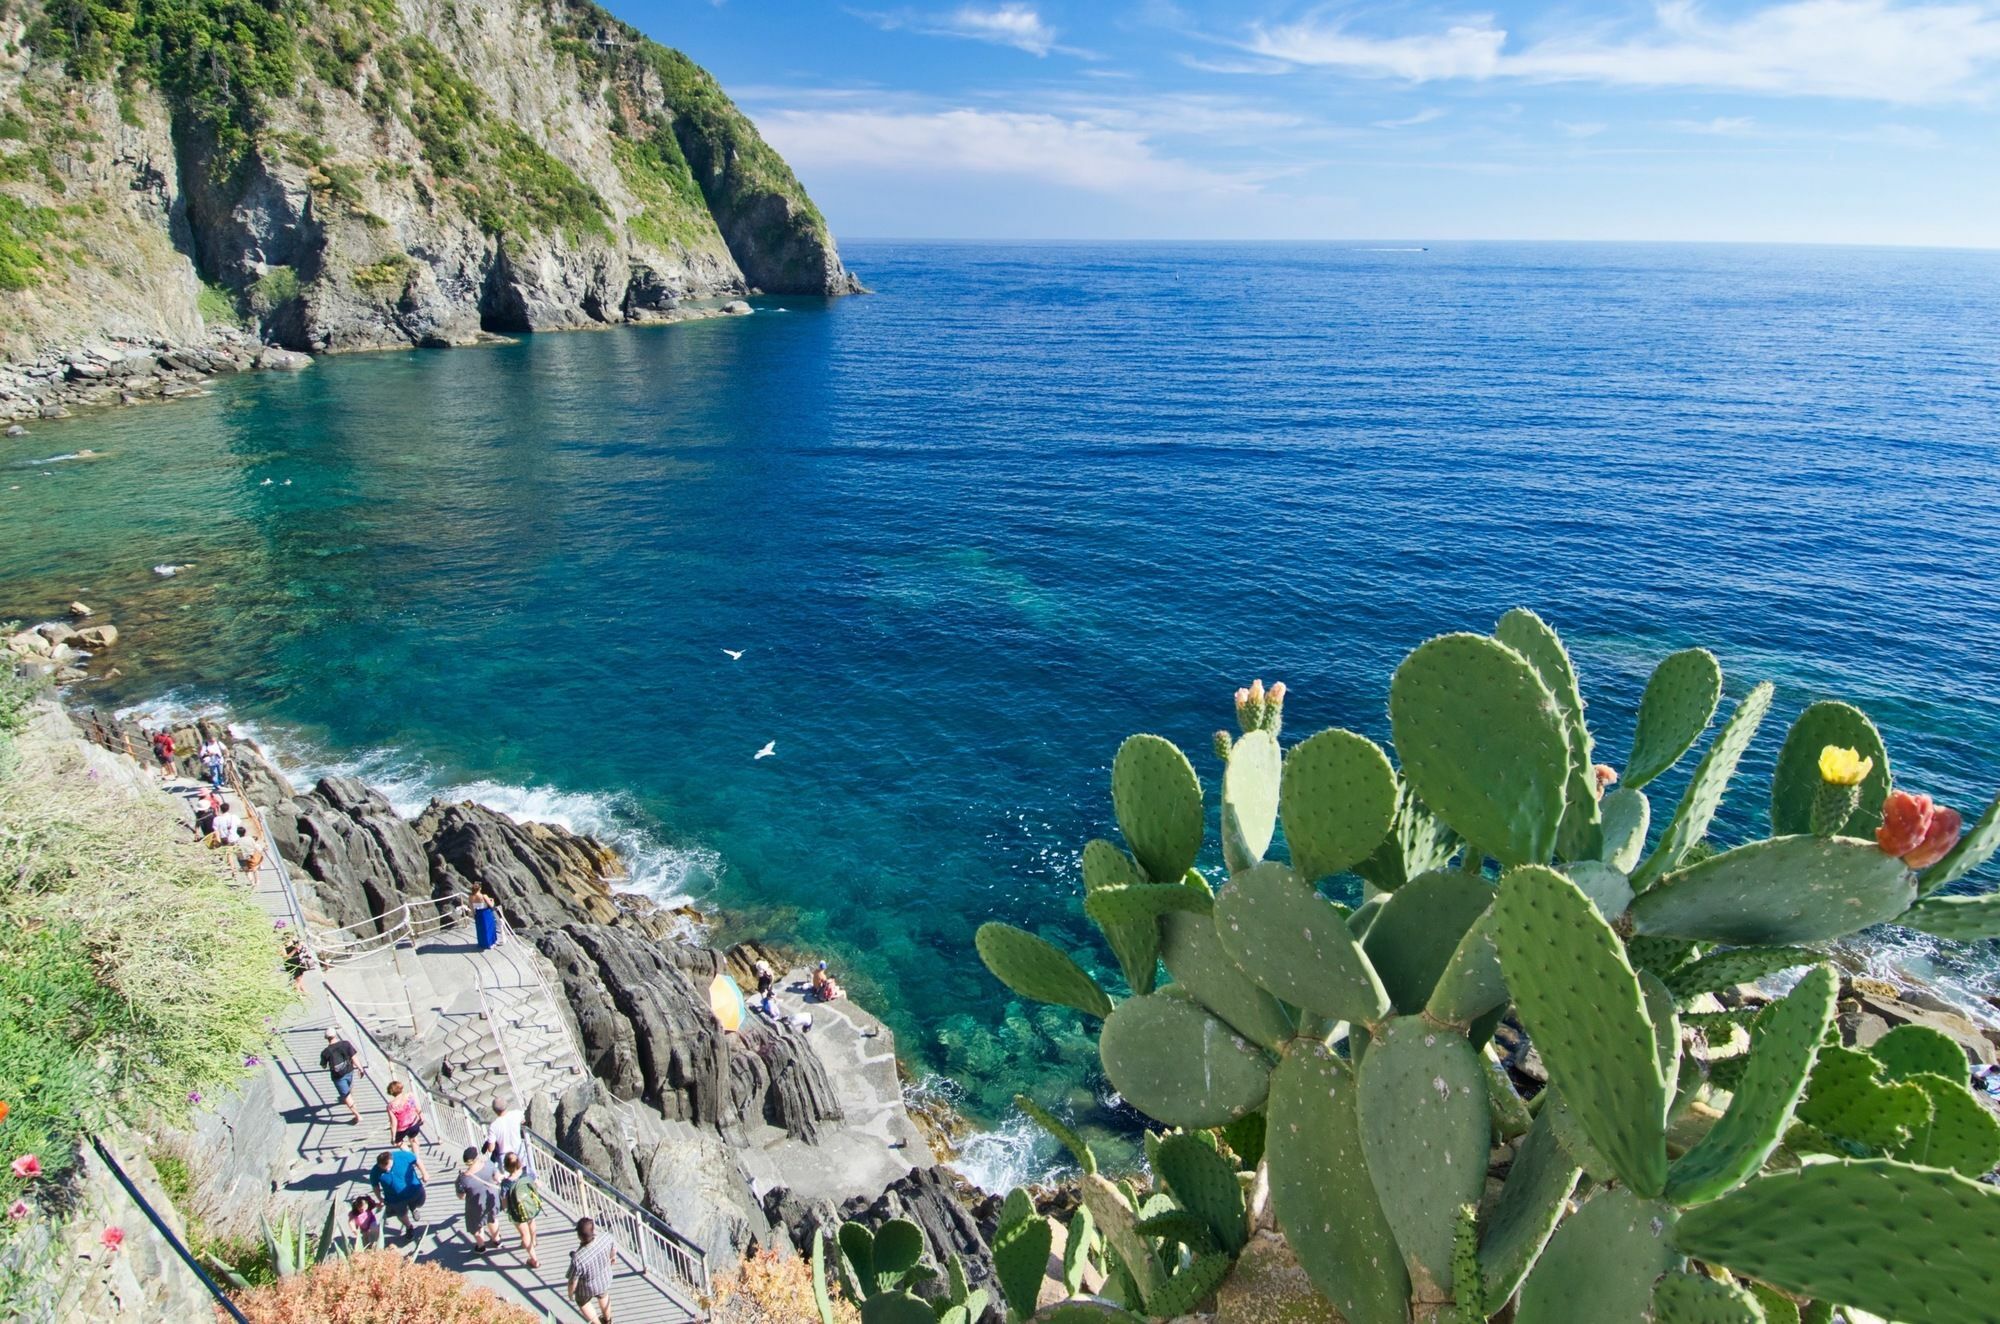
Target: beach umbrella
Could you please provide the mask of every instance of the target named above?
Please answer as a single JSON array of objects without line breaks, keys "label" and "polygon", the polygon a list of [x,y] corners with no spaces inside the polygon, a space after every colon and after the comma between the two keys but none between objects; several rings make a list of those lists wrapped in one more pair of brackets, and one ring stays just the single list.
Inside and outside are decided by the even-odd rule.
[{"label": "beach umbrella", "polygon": [[718,974],[709,986],[709,1001],[716,1019],[725,1031],[737,1031],[748,1014],[742,991],[728,974]]}]

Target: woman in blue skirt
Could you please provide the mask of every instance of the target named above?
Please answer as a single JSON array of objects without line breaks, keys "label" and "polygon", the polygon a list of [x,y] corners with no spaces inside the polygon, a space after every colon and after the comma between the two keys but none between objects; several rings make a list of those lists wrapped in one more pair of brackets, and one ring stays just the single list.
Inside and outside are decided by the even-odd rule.
[{"label": "woman in blue skirt", "polygon": [[498,916],[492,900],[484,891],[482,886],[475,883],[469,898],[469,903],[473,915],[478,948],[483,951],[493,948],[498,943]]}]

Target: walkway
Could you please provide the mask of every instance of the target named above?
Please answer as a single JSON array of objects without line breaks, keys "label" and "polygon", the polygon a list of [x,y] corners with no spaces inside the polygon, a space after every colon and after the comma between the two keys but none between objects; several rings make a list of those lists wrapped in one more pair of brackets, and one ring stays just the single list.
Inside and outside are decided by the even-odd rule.
[{"label": "walkway", "polygon": [[[415,1085],[426,1111],[427,1231],[408,1253],[450,1269],[549,1320],[576,1321],[584,1318],[562,1292],[577,1216],[587,1212],[628,1251],[650,1259],[645,1271],[629,1262],[615,1274],[612,1300],[618,1324],[691,1324],[706,1317],[690,1291],[675,1286],[659,1259],[680,1257],[663,1226],[577,1168],[559,1163],[555,1152],[532,1143],[545,1201],[537,1250],[540,1269],[526,1267],[511,1226],[502,1218],[503,1249],[483,1256],[474,1251],[462,1223],[462,1201],[453,1190],[460,1154],[502,1094],[523,1102],[536,1093],[560,1094],[582,1069],[532,958],[517,937],[486,953],[478,952],[467,917],[413,924],[421,932],[342,947],[335,935],[328,968],[308,976],[305,1008],[282,1032],[278,1066],[294,1097],[283,1118],[296,1144],[295,1178],[283,1188],[302,1197],[303,1214],[316,1230],[329,1199],[341,1199],[339,1226],[345,1230],[345,1200],[367,1189],[366,1174],[387,1141],[385,1084],[396,1078]],[[357,1126],[334,1101],[331,1084],[318,1062],[329,1023],[359,1047],[367,1068],[354,1093],[364,1121]],[[269,915],[290,925],[304,922],[276,850],[267,850],[247,881]],[[417,1067],[439,1063],[389,1060],[403,1043],[441,1043],[456,1103],[425,1090]],[[192,800],[200,785],[177,779],[166,788]],[[232,792],[229,805],[254,824],[244,797]],[[705,1269],[682,1262],[680,1276],[700,1281]]]}]

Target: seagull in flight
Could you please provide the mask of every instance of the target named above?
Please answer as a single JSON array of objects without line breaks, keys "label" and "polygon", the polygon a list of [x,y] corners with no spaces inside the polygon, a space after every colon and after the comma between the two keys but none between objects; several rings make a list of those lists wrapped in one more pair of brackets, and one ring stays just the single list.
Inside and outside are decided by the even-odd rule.
[{"label": "seagull in flight", "polygon": [[753,755],[753,761],[758,760],[775,755],[775,740],[767,743]]},{"label": "seagull in flight", "polygon": [[722,651],[733,660],[739,660],[743,655],[745,650],[723,648]]}]

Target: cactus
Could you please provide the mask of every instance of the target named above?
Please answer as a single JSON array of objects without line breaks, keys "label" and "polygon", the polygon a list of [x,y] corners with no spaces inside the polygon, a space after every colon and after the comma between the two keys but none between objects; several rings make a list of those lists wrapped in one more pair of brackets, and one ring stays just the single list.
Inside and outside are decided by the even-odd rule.
[{"label": "cactus", "polygon": [[1112,799],[1117,820],[1133,854],[1153,882],[1169,882],[1179,879],[1193,866],[1202,841],[1204,821],[1200,783],[1191,764],[1177,747],[1157,735],[1130,736],[1118,749],[1112,768]]},{"label": "cactus", "polygon": [[1930,1120],[1913,1127],[1910,1139],[1896,1150],[1895,1157],[1910,1163],[1950,1169],[1972,1178],[1984,1177],[2000,1162],[2000,1120],[1968,1090],[1963,1081],[1921,1071],[1903,1078],[1908,1083],[1922,1088],[1931,1100]]},{"label": "cactus", "polygon": [[858,1303],[862,1324],[935,1324],[936,1317],[929,1303],[912,1293],[897,1291],[869,1297]]},{"label": "cactus", "polygon": [[1460,1206],[1455,1217],[1451,1281],[1454,1293],[1453,1307],[1450,1318],[1453,1324],[1483,1324],[1489,1313],[1478,1257],[1479,1236],[1476,1204],[1468,1203]]},{"label": "cactus", "polygon": [[1563,865],[1560,871],[1573,882],[1590,899],[1600,915],[1608,922],[1614,921],[1626,911],[1633,897],[1629,878],[1617,869],[1601,861],[1581,861]]},{"label": "cactus", "polygon": [[1260,1107],[1266,1094],[1270,1068],[1262,1052],[1198,1004],[1171,989],[1127,1000],[1111,1013],[1100,1034],[1099,1053],[1107,1077],[1128,1102],[1151,1116],[1173,1125],[1199,1128],[1227,1124]]},{"label": "cactus", "polygon": [[1226,862],[1232,872],[1246,869],[1263,859],[1276,827],[1279,803],[1282,757],[1277,739],[1270,731],[1259,729],[1246,734],[1234,744],[1225,768],[1222,793],[1222,837]]},{"label": "cactus", "polygon": [[1088,1174],[1082,1180],[1080,1193],[1083,1204],[1090,1210],[1100,1233],[1126,1275],[1130,1277],[1142,1300],[1157,1292],[1165,1280],[1165,1272],[1153,1250],[1136,1230],[1137,1217],[1132,1205],[1121,1192],[1100,1174]]},{"label": "cactus", "polygon": [[1221,1248],[1232,1256],[1240,1252],[1247,1241],[1249,1233],[1244,1193],[1232,1164],[1211,1145],[1193,1135],[1168,1136],[1159,1146],[1154,1161],[1155,1170],[1184,1209],[1198,1218]]},{"label": "cactus", "polygon": [[1601,858],[1614,869],[1629,876],[1642,860],[1651,817],[1650,801],[1642,792],[1626,787],[1610,791],[1604,797],[1600,806],[1603,847]]},{"label": "cactus", "polygon": [[1650,1308],[1654,1284],[1661,1275],[1679,1266],[1681,1255],[1670,1238],[1676,1217],[1671,1207],[1621,1188],[1603,1188],[1560,1225],[1520,1290],[1515,1320],[1519,1324],[1651,1324]]},{"label": "cactus", "polygon": [[1632,749],[1622,774],[1622,787],[1635,793],[1673,766],[1691,748],[1712,721],[1721,694],[1722,674],[1716,658],[1706,650],[1697,648],[1673,653],[1658,663],[1643,693],[1638,713]]},{"label": "cactus", "polygon": [[1935,864],[1924,870],[1920,877],[1920,889],[1927,894],[1960,878],[1984,865],[2000,848],[2000,798],[1995,798],[1972,829],[1964,834],[1954,848]]},{"label": "cactus", "polygon": [[1014,1224],[998,1235],[992,1245],[995,1274],[1011,1320],[1027,1320],[1036,1310],[1053,1243],[1053,1227],[1047,1218],[1035,1216]]},{"label": "cactus", "polygon": [[1897,919],[1900,924],[1940,937],[1969,942],[2000,937],[2000,893],[1990,893],[1978,896],[1925,896]]},{"label": "cactus", "polygon": [[1493,936],[1497,921],[1490,906],[1463,934],[1435,985],[1423,1011],[1440,1023],[1467,1027],[1505,1005],[1508,997]]},{"label": "cactus", "polygon": [[981,926],[974,937],[977,950],[987,968],[1014,992],[1037,1001],[1067,1006],[1101,1019],[1111,1014],[1112,1004],[1101,988],[1072,958],[1042,938],[1006,924],[990,922]]},{"label": "cactus", "polygon": [[1616,936],[1573,882],[1549,869],[1531,866],[1510,871],[1502,880],[1496,905],[1496,937],[1502,968],[1520,1014],[1585,1134],[1621,1179],[1643,1196],[1659,1195],[1667,1176],[1664,1125],[1668,1080],[1661,1069],[1655,1037],[1641,988]]},{"label": "cactus", "polygon": [[[1888,1153],[1903,1146],[1930,1115],[1929,1098],[1920,1087],[1901,1082],[1884,1085],[1879,1080],[1879,1065],[1868,1054],[1836,1045],[1821,1048],[1796,1115],[1807,1132],[1787,1138],[1796,1147],[1806,1146],[1831,1152]],[[1833,1143],[1815,1143],[1820,1136]]]},{"label": "cactus", "polygon": [[1722,991],[1744,983],[1751,983],[1782,971],[1823,960],[1823,953],[1811,949],[1794,947],[1739,947],[1718,950],[1661,976],[1667,988],[1683,1003],[1703,993]]},{"label": "cactus", "polygon": [[1755,1025],[1745,1074],[1737,1086],[1728,1110],[1705,1137],[1671,1166],[1666,1192],[1668,1200],[1684,1205],[1716,1198],[1754,1174],[1781,1140],[1806,1085],[1819,1046],[1832,1020],[1836,983],[1831,967],[1819,965],[1784,999],[1768,1008]]},{"label": "cactus", "polygon": [[1357,1106],[1360,1138],[1370,1177],[1407,1267],[1418,1300],[1449,1300],[1456,1213],[1461,1204],[1476,1203],[1482,1192],[1492,1137],[1484,1074],[1478,1054],[1463,1034],[1443,1031],[1418,1015],[1393,1018],[1375,1031],[1368,1051],[1357,1071]]},{"label": "cactus", "polygon": [[1389,1009],[1389,999],[1379,978],[1348,927],[1344,910],[1321,898],[1283,864],[1266,862],[1237,875],[1218,895],[1213,927],[1221,945],[1233,963],[1271,995],[1302,1009],[1341,1020],[1364,1022],[1379,1020]]},{"label": "cactus", "polygon": [[1398,778],[1395,810],[1389,834],[1372,853],[1352,866],[1352,871],[1380,891],[1394,891],[1410,879],[1447,865],[1461,844],[1455,832],[1434,814]]},{"label": "cactus", "polygon": [[1582,1171],[1557,1142],[1551,1109],[1545,1108],[1518,1148],[1478,1250],[1484,1299],[1501,1304],[1512,1297],[1554,1232]]},{"label": "cactus", "polygon": [[1084,900],[1084,910],[1108,935],[1115,928],[1123,926],[1152,926],[1156,935],[1158,919],[1163,915],[1176,912],[1207,914],[1213,909],[1213,898],[1196,889],[1177,883],[1162,884],[1140,883],[1127,886],[1105,887],[1087,893]]},{"label": "cactus", "polygon": [[1793,723],[1782,746],[1773,775],[1770,814],[1773,835],[1782,836],[1817,832],[1813,822],[1814,806],[1824,784],[1820,766],[1821,752],[1829,745],[1850,749],[1873,764],[1846,814],[1826,827],[1826,835],[1872,837],[1882,818],[1882,805],[1892,782],[1889,756],[1875,726],[1862,711],[1839,701],[1819,701],[1808,706]]},{"label": "cactus", "polygon": [[1565,790],[1564,817],[1558,831],[1558,851],[1565,860],[1595,859],[1603,848],[1598,787],[1595,780],[1592,737],[1584,720],[1583,704],[1574,667],[1565,646],[1552,628],[1532,611],[1518,608],[1506,612],[1495,626],[1494,637],[1527,658],[1558,705],[1569,746],[1569,777]]},{"label": "cactus", "polygon": [[1643,892],[1663,874],[1681,865],[1691,849],[1703,840],[1740,761],[1768,711],[1775,690],[1769,682],[1759,682],[1737,706],[1728,723],[1698,765],[1670,823],[1654,850],[1631,876],[1635,891]]},{"label": "cactus", "polygon": [[[1992,1274],[2000,1259],[2000,1191],[1957,1175],[1880,1160],[1837,1160],[1761,1176],[1717,1200],[1684,1213],[1673,1231],[1673,1242],[1683,1253],[1748,1274],[1778,1288],[1810,1298],[1837,1301],[1881,1316],[1940,1324],[1986,1324],[1993,1319]],[[1922,1229],[1924,1250],[1912,1255],[1909,1230]]]},{"label": "cactus", "polygon": [[1410,1284],[1400,1250],[1369,1177],[1360,1134],[1356,1087],[1351,1070],[1321,1043],[1300,1043],[1273,1072],[1267,1118],[1266,1160],[1270,1171],[1272,1208],[1299,1262],[1317,1289],[1338,1309],[1347,1324],[1407,1324]]},{"label": "cactus", "polygon": [[1187,1266],[1171,1276],[1146,1302],[1147,1313],[1157,1317],[1170,1318],[1191,1313],[1222,1284],[1232,1264],[1232,1256],[1219,1252],[1197,1256]]},{"label": "cactus", "polygon": [[[1160,940],[1156,913],[1137,917],[1110,920],[1091,914],[1117,959],[1130,989],[1136,993],[1151,993],[1155,988]],[[1115,844],[1099,838],[1087,843],[1080,858],[1087,914],[1090,894],[1104,890],[1148,885],[1137,863]]]},{"label": "cactus", "polygon": [[1957,1042],[1937,1029],[1913,1023],[1892,1028],[1866,1050],[1882,1067],[1889,1080],[1904,1080],[1921,1073],[1937,1074],[1963,1087],[1969,1082],[1969,1059],[1965,1051]]},{"label": "cactus", "polygon": [[1863,840],[1800,835],[1748,843],[1667,875],[1633,901],[1630,911],[1635,933],[1744,945],[1777,945],[1826,941],[1899,916],[1916,900],[1916,880],[1905,865]]},{"label": "cactus", "polygon": [[812,1235],[811,1270],[812,1292],[820,1324],[838,1324],[827,1279],[825,1259],[825,1236],[823,1230],[815,1229]]},{"label": "cactus", "polygon": [[1084,1274],[1096,1252],[1098,1244],[1094,1218],[1088,1206],[1079,1204],[1068,1227],[1063,1260],[1063,1281],[1066,1292],[1073,1297],[1081,1290]]},{"label": "cactus", "polygon": [[1090,1145],[1073,1129],[1060,1121],[1027,1096],[1018,1094],[1013,1097],[1016,1107],[1047,1131],[1070,1153],[1085,1173],[1095,1173],[1098,1169],[1097,1157]]},{"label": "cactus", "polygon": [[1733,1283],[1690,1272],[1674,1272],[1663,1276],[1653,1288],[1652,1317],[1658,1324],[1766,1324],[1765,1312],[1755,1296]]},{"label": "cactus", "polygon": [[[1436,871],[1418,877],[1387,897],[1361,945],[1368,960],[1395,1011],[1409,1015],[1423,1010],[1465,936],[1486,912],[1494,897],[1494,888],[1483,879],[1457,871]],[[1379,1013],[1361,1019],[1379,1019]]]},{"label": "cactus", "polygon": [[1254,1042],[1273,1050],[1293,1036],[1296,1027],[1293,1017],[1276,998],[1247,975],[1232,958],[1220,935],[1224,922],[1206,915],[1170,914],[1162,920],[1162,958],[1177,987]]},{"label": "cactus", "polygon": [[1531,664],[1516,651],[1484,635],[1454,634],[1428,640],[1404,660],[1391,679],[1389,706],[1393,738],[1411,788],[1436,813],[1485,854],[1508,865],[1547,861],[1554,852],[1571,771],[1569,739],[1557,703]]},{"label": "cactus", "polygon": [[1385,843],[1397,816],[1398,789],[1395,775],[1385,754],[1374,742],[1346,730],[1329,729],[1296,744],[1283,759],[1279,809],[1294,870],[1309,882],[1353,868]]}]

